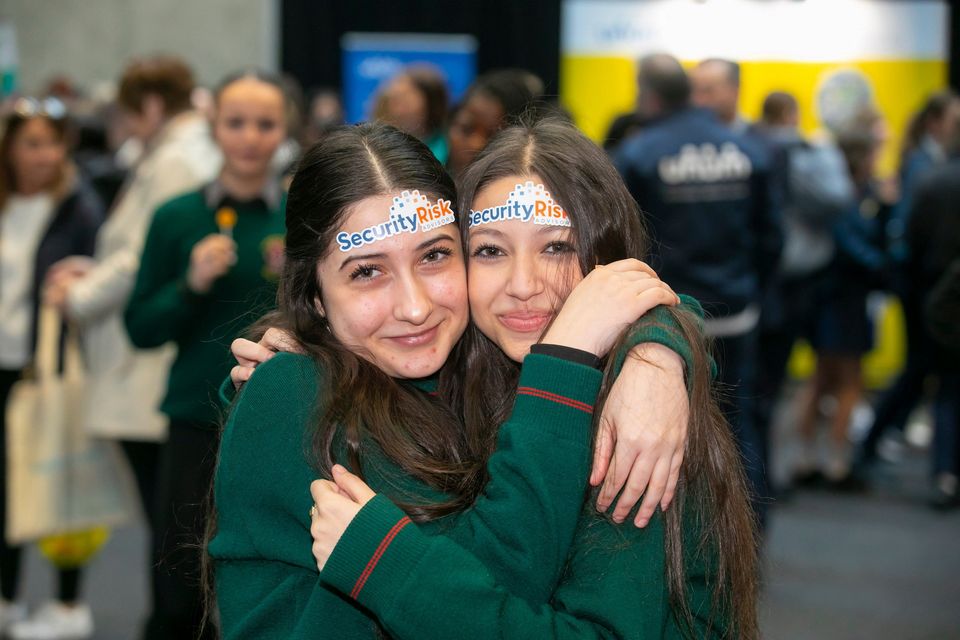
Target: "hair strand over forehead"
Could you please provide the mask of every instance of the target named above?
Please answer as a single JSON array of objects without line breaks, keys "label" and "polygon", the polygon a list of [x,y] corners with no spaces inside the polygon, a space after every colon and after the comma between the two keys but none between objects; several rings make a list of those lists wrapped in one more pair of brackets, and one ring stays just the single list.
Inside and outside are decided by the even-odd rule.
[{"label": "hair strand over forehead", "polygon": [[644,257],[647,252],[647,242],[638,207],[604,151],[583,135],[575,126],[557,116],[534,119],[527,119],[498,133],[463,175],[460,182],[460,210],[468,211],[479,192],[492,181],[510,176],[524,177],[537,176],[551,194],[554,200],[564,208],[571,219],[574,243],[577,249],[582,270],[585,274],[598,264],[605,264],[624,257]]}]

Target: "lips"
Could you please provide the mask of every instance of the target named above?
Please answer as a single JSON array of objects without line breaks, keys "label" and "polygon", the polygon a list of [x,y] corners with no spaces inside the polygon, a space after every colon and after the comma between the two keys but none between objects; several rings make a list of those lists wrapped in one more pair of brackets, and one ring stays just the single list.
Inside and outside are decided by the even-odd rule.
[{"label": "lips", "polygon": [[553,313],[537,312],[519,312],[515,313],[497,315],[498,319],[504,326],[512,331],[520,333],[529,333],[541,331],[549,322],[552,317]]},{"label": "lips", "polygon": [[398,345],[404,347],[416,347],[428,344],[434,341],[438,333],[439,323],[431,328],[420,332],[412,333],[396,336],[389,337],[388,339]]}]

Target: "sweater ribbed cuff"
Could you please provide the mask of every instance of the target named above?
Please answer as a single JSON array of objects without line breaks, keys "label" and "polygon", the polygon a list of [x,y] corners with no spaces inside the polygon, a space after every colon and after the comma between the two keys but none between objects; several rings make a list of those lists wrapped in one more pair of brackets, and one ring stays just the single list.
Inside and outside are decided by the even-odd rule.
[{"label": "sweater ribbed cuff", "polygon": [[593,417],[594,408],[603,377],[602,372],[590,367],[543,354],[529,354],[524,360],[518,385],[513,415],[536,416],[534,425],[546,433],[575,442],[583,441],[585,432],[589,432]]},{"label": "sweater ribbed cuff", "polygon": [[408,516],[387,498],[378,494],[361,509],[347,528],[328,559],[320,575],[322,581],[358,602],[370,607],[375,603],[386,606],[394,596],[390,586],[401,583],[402,578],[423,554],[428,540],[411,521]]},{"label": "sweater ribbed cuff", "polygon": [[[692,349],[681,333],[680,328],[666,306],[658,306],[643,316],[635,325],[622,350],[616,354],[613,372],[618,375],[629,352],[635,347],[644,343],[655,343],[664,346],[678,354],[684,363],[685,379],[689,391],[691,380],[689,373],[694,367]],[[700,303],[693,297],[681,293],[681,308],[692,313],[699,321],[701,331],[704,313]],[[717,373],[716,362],[711,358],[711,373],[715,380]]]},{"label": "sweater ribbed cuff", "polygon": [[603,365],[602,359],[590,352],[562,345],[543,343],[537,343],[530,346],[530,354],[536,354],[547,355],[567,360],[579,364],[597,369],[602,369]]},{"label": "sweater ribbed cuff", "polygon": [[235,388],[231,377],[229,375],[221,384],[218,389],[218,399],[222,408],[226,409],[230,407],[237,395],[237,391]]}]

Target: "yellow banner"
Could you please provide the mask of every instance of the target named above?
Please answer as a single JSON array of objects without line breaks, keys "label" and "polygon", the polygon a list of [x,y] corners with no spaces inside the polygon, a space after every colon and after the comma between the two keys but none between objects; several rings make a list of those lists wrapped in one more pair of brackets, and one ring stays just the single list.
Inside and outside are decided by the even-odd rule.
[{"label": "yellow banner", "polygon": [[[800,103],[803,130],[809,134],[821,127],[815,108],[815,94],[822,81],[828,74],[841,69],[854,69],[862,73],[872,86],[876,104],[885,116],[891,135],[881,158],[880,170],[883,175],[890,175],[896,170],[900,142],[910,116],[918,109],[929,94],[945,87],[947,83],[947,63],[941,60],[877,60],[846,63],[781,62],[750,61],[741,63],[741,113],[750,120],[759,117],[764,96],[773,91],[785,91],[794,95]],[[579,55],[565,55],[561,62],[561,100],[582,130],[595,141],[601,142],[614,118],[633,109],[637,95],[635,62],[629,58]],[[693,66],[698,61],[684,61],[685,66]]]}]

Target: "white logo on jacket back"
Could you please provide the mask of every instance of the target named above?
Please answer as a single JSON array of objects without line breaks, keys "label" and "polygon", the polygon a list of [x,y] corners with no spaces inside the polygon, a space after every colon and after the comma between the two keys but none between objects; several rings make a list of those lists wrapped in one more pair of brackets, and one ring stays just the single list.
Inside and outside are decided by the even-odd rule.
[{"label": "white logo on jacket back", "polygon": [[682,147],[679,154],[662,158],[657,165],[660,179],[669,186],[687,183],[708,183],[739,180],[743,180],[751,176],[753,168],[749,157],[745,154],[732,141],[721,145],[720,151],[713,143],[695,144],[687,144]]}]

